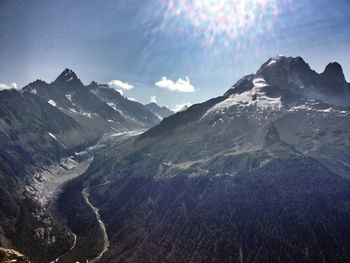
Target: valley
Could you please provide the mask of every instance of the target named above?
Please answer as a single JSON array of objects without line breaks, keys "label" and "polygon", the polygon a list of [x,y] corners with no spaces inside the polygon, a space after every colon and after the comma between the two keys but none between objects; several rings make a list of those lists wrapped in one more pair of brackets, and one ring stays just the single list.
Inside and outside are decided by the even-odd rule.
[{"label": "valley", "polygon": [[[131,137],[136,136],[143,132],[160,121],[157,115],[140,103],[129,100],[116,91],[95,82],[85,86],[72,70],[66,69],[50,84],[40,80],[35,81],[24,87],[21,91],[13,90],[0,91],[0,182],[0,221],[4,223],[0,227],[0,246],[15,248],[22,252],[35,262],[48,262],[56,259],[63,260],[76,252],[76,248],[80,246],[82,238],[75,232],[66,227],[66,219],[64,214],[59,212],[60,200],[66,186],[70,184],[83,175],[94,161],[95,154],[111,149]],[[96,235],[98,240],[100,234],[96,228]],[[81,255],[84,260],[92,257]],[[96,217],[91,217],[92,221],[97,223]],[[81,188],[79,196],[83,197]]]},{"label": "valley", "polygon": [[[57,221],[63,221],[62,216],[59,212],[57,203],[60,195],[64,189],[65,184],[84,174],[88,169],[94,158],[94,155],[103,150],[105,151],[108,148],[114,147],[128,139],[141,134],[145,130],[136,130],[134,131],[106,134],[95,144],[76,154],[77,161],[71,158],[63,159],[59,164],[48,167],[33,177],[33,181],[28,188],[33,194],[32,198],[38,200],[43,206],[47,208]],[[104,224],[101,219],[98,209],[89,201],[89,188],[84,188],[81,192],[85,202],[94,213],[101,230],[101,235],[104,243],[102,252],[95,259],[85,259],[89,262],[97,262],[107,250],[109,245],[109,241]],[[77,243],[78,236],[72,232],[71,233],[74,238],[73,243],[69,250],[51,262],[61,262],[61,258],[69,257],[69,253],[74,249]],[[95,186],[93,187],[98,187],[108,184],[108,182],[101,185]],[[34,195],[40,193],[39,197]]]},{"label": "valley", "polygon": [[[131,138],[141,134],[145,130],[135,130],[133,131],[107,134],[102,137],[96,145],[91,146],[76,154],[77,158],[81,160],[79,164],[70,171],[67,171],[64,177],[69,177],[69,181],[75,179],[80,180],[79,176],[81,176],[86,172],[93,161],[95,155],[113,148]],[[100,187],[106,186],[109,182],[108,181],[101,184],[83,188],[80,193],[87,206],[87,209],[91,209],[94,216],[92,220],[96,220],[100,233],[95,237],[103,241],[103,246],[96,257],[89,257],[82,260],[80,257],[80,261],[85,262],[98,262],[105,252],[107,252],[109,245],[109,241],[105,226],[99,213],[99,209],[91,202],[89,198],[91,190]],[[72,232],[74,239],[72,247],[66,252],[55,260],[52,262],[68,262],[75,261],[74,256],[75,250],[74,252],[75,247],[80,245],[80,240],[78,236]],[[57,216],[58,221],[62,215],[58,210],[57,205],[57,198],[52,198],[51,201],[52,205],[51,212]],[[54,192],[61,193],[64,191],[64,184],[68,182],[67,180],[58,185]]]},{"label": "valley", "polygon": [[[71,225],[90,236],[73,222],[90,218],[83,209],[74,214],[84,201],[78,198],[67,203],[68,198],[89,186],[89,200],[98,209],[109,240],[109,249],[101,256],[100,262],[159,262],[165,258],[170,262],[345,262],[349,260],[348,205],[350,184],[348,171],[344,165],[348,163],[350,134],[348,106],[330,104],[331,97],[320,100],[311,100],[291,83],[285,84],[286,77],[271,84],[266,79],[271,69],[262,67],[254,77],[247,77],[240,81],[225,95],[191,107],[165,119],[158,125],[105,151],[98,152],[88,172],[67,189],[63,208]],[[288,68],[286,74],[301,75],[297,70],[307,67],[300,58],[276,57],[274,66]],[[95,257],[103,250],[105,242],[101,242]],[[276,108],[277,97],[281,104]],[[343,96],[348,96],[345,88]],[[278,252],[272,247],[279,247]]]},{"label": "valley", "polygon": [[[346,81],[341,68],[333,64],[328,65],[324,73],[315,73],[302,58],[278,56],[270,59],[254,74],[243,77],[223,95],[195,105],[173,114],[165,107],[160,107],[153,103],[145,105],[129,100],[104,84],[92,83],[84,86],[72,70],[65,69],[52,84],[36,81],[26,86],[21,92],[13,91],[0,92],[0,142],[3,147],[1,153],[0,180],[5,183],[0,186],[0,222],[7,222],[0,227],[0,245],[15,248],[36,263],[47,262],[163,262],[219,262],[328,262],[347,263],[350,257],[349,214],[350,188],[349,174],[350,146],[350,85]],[[342,87],[333,95],[332,83],[336,83]]]},{"label": "valley", "polygon": [[90,1],[0,0],[0,263],[350,263],[350,0],[178,0],[126,1],[116,0]]},{"label": "valley", "polygon": [[93,205],[90,201],[89,198],[89,190],[88,188],[84,188],[82,192],[82,194],[84,198],[85,201],[88,205],[93,211],[99,224],[100,228],[103,238],[103,248],[101,252],[98,256],[92,259],[86,261],[91,263],[98,262],[105,252],[107,252],[109,245],[109,241],[105,226],[101,219],[99,212],[99,209],[94,206]]}]

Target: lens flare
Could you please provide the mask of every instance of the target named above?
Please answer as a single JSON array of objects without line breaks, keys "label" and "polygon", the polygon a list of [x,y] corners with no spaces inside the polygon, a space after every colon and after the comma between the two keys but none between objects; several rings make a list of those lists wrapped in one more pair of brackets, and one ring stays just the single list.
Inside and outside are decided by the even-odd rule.
[{"label": "lens flare", "polygon": [[278,0],[170,0],[166,1],[165,16],[168,19],[176,19],[182,23],[191,25],[196,30],[200,31],[209,44],[218,39],[225,39],[228,41],[237,40],[246,34],[255,34],[262,33],[269,29],[272,25],[274,17],[278,16]]}]

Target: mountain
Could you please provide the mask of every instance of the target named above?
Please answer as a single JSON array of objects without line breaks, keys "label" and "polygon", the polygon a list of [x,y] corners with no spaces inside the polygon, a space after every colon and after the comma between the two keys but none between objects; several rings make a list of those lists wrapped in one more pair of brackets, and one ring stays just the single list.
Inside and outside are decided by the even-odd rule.
[{"label": "mountain", "polygon": [[178,111],[186,111],[190,106],[189,105],[185,105]]},{"label": "mountain", "polygon": [[293,58],[291,57],[278,56],[270,59],[262,65],[255,75],[251,75],[244,78],[236,84],[225,95],[230,95],[234,93],[242,93],[241,90],[248,89],[255,87],[258,91],[267,92],[277,92],[275,96],[284,94],[283,98],[301,97],[318,100],[329,104],[343,106],[349,106],[350,96],[349,85],[345,79],[342,68],[338,63],[331,63],[327,65],[323,73],[319,74],[312,70],[308,64],[300,57]]},{"label": "mountain", "polygon": [[102,85],[95,83],[97,82],[92,82],[88,87],[91,91],[94,94],[103,101],[105,102],[116,111],[120,113],[124,118],[133,120],[136,123],[143,128],[149,128],[159,124],[159,119],[153,112],[149,110],[142,104],[135,101],[132,101],[123,96],[117,91],[111,88],[106,85]]},{"label": "mountain", "polygon": [[112,89],[93,83],[85,87],[72,70],[66,69],[50,84],[40,80],[35,81],[24,87],[21,91],[13,90],[0,91],[0,236],[0,246],[8,248],[14,248],[28,256],[34,262],[49,262],[62,256],[70,250],[77,240],[77,236],[66,227],[56,208],[56,201],[64,184],[83,173],[88,167],[92,160],[90,151],[105,148],[110,135],[112,138],[151,127],[159,123],[159,119],[141,104],[128,100]]},{"label": "mountain", "polygon": [[164,106],[162,107],[161,107],[157,104],[153,102],[152,103],[146,104],[145,107],[152,112],[161,120],[170,116],[174,114],[175,113],[168,108]]},{"label": "mountain", "polygon": [[7,247],[13,247],[30,257],[35,262],[48,262],[69,249],[73,236],[67,228],[55,221],[48,211],[46,204],[47,195],[51,195],[49,184],[53,174],[58,173],[56,181],[63,180],[59,175],[59,171],[69,168],[74,162],[71,156],[75,155],[75,152],[95,143],[102,134],[98,131],[90,130],[48,103],[42,98],[27,91],[21,92],[14,90],[5,90],[0,92],[0,217],[0,246]]},{"label": "mountain", "polygon": [[[95,82],[85,87],[73,71],[69,69],[65,69],[53,82],[49,84],[40,80],[34,81],[23,88],[24,91],[28,91],[44,98],[51,104],[59,109],[79,122],[88,125],[93,130],[103,130],[104,132],[121,131],[148,128],[158,123],[155,117],[147,111],[146,116],[139,116],[141,110],[147,110],[135,104],[130,101],[126,102],[121,97],[120,101],[124,101],[121,105],[121,109],[114,108],[109,105],[103,100],[94,94],[93,90],[98,94],[97,90],[101,90],[102,88],[93,89],[93,86],[100,86]],[[113,94],[113,100],[117,96],[112,89],[110,91],[100,92],[105,95],[107,93]],[[128,115],[122,115],[124,108],[135,109],[128,111]],[[136,108],[142,108],[139,112]]]},{"label": "mountain", "polygon": [[84,188],[89,187],[92,202],[99,210],[109,238],[109,247],[100,262],[336,262],[350,262],[350,173],[350,114],[349,85],[346,81],[340,65],[336,63],[329,64],[322,74],[313,71],[303,59],[279,56],[270,59],[254,74],[242,78],[222,96],[194,105],[163,120],[159,124],[141,135],[97,156],[85,175],[73,181],[61,197],[60,205],[67,218],[68,225],[78,225],[84,214],[76,212],[81,205],[81,199],[72,198]]}]

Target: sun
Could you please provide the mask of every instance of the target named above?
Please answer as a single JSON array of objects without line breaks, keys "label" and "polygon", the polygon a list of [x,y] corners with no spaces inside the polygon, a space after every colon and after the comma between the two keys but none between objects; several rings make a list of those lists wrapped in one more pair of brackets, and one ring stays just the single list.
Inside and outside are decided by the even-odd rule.
[{"label": "sun", "polygon": [[239,38],[245,34],[253,34],[262,32],[271,26],[274,18],[278,13],[278,0],[167,0],[166,17],[171,18],[176,18],[185,23],[192,25],[196,30],[200,30],[209,42],[222,37],[230,40]]}]

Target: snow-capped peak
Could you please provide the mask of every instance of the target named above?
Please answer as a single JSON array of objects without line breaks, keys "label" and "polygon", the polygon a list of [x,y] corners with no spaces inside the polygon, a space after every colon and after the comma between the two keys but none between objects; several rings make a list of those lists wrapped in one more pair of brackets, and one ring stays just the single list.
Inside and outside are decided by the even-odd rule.
[{"label": "snow-capped peak", "polygon": [[222,113],[229,109],[233,107],[245,108],[246,107],[255,107],[259,110],[276,109],[280,109],[282,106],[281,97],[271,97],[267,96],[263,89],[268,85],[264,78],[258,77],[252,80],[253,87],[250,89],[241,93],[234,93],[228,97],[228,98],[212,107],[205,113],[203,117],[211,113]]},{"label": "snow-capped peak", "polygon": [[229,90],[223,95],[228,98],[211,109],[213,110],[226,108],[234,105],[241,106],[251,106],[255,105],[259,108],[278,108],[282,106],[282,100],[284,105],[296,103],[304,99],[314,99],[330,105],[335,105],[346,106],[350,105],[350,86],[346,81],[341,66],[337,63],[332,63],[328,64],[324,72],[320,74],[311,69],[309,65],[300,57],[288,57],[279,55],[266,61],[255,74],[249,75],[241,79]]}]

